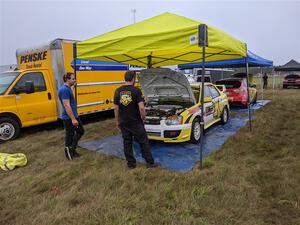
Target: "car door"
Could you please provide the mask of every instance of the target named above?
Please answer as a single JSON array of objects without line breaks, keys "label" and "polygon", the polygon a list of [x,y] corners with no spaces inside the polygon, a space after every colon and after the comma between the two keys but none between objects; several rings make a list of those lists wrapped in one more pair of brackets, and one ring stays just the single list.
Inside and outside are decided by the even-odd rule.
[{"label": "car door", "polygon": [[214,85],[210,85],[208,86],[211,93],[212,99],[213,109],[214,107],[213,115],[213,119],[219,118],[221,113],[220,108],[219,102],[220,100],[220,94],[216,87],[212,86]]},{"label": "car door", "polygon": [[[213,119],[214,118],[213,115],[214,111],[213,102],[208,102],[204,103],[204,123],[206,124],[210,123]],[[212,99],[212,96],[208,86],[206,85],[205,84],[204,91],[204,98],[211,97]]]},{"label": "car door", "polygon": [[[16,103],[17,109],[22,121],[23,125],[33,125],[56,120],[57,117],[56,112],[56,104],[55,99],[51,91],[48,78],[46,71],[42,72],[30,72],[23,74],[12,89],[10,92],[16,96]],[[34,93],[26,93],[21,89],[25,90],[26,82],[33,82],[34,88]],[[16,88],[20,92],[15,93]]]}]

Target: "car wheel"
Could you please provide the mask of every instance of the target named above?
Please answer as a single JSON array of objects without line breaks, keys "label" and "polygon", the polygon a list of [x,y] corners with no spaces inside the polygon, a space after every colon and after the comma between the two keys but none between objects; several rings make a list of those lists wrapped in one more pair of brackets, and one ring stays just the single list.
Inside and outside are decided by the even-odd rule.
[{"label": "car wheel", "polygon": [[283,89],[286,89],[288,87],[285,85],[283,85]]},{"label": "car wheel", "polygon": [[225,106],[222,112],[221,117],[221,122],[222,124],[226,124],[228,122],[229,116],[229,111],[227,107]]},{"label": "car wheel", "polygon": [[201,136],[201,129],[200,122],[198,118],[195,118],[192,124],[191,136],[190,141],[195,144],[199,143]]},{"label": "car wheel", "polygon": [[0,118],[0,142],[2,141],[6,141],[11,140],[17,137],[20,133],[20,127],[18,123],[18,122],[13,119],[9,118]]}]

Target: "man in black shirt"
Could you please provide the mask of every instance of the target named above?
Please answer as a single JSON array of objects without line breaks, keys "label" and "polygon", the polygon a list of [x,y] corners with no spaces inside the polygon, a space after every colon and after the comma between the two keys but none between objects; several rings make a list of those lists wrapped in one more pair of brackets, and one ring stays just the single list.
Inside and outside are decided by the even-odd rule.
[{"label": "man in black shirt", "polygon": [[268,83],[268,76],[265,72],[263,78],[263,89],[267,89]]},{"label": "man in black shirt", "polygon": [[141,148],[142,155],[146,162],[147,168],[155,167],[158,166],[154,162],[151,152],[147,135],[144,127],[145,115],[146,115],[141,90],[135,87],[134,88],[135,78],[135,72],[131,71],[127,71],[125,74],[125,84],[117,89],[116,89],[114,97],[115,111],[116,124],[117,128],[121,130],[123,139],[124,148],[124,152],[127,162],[128,167],[132,169],[136,167],[136,160],[133,153],[132,145],[133,141],[133,136],[139,144]]}]

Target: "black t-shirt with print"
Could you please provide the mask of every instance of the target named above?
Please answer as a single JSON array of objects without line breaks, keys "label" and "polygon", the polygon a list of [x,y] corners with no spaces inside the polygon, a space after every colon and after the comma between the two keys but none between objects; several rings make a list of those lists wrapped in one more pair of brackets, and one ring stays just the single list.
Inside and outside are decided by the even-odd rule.
[{"label": "black t-shirt with print", "polygon": [[118,105],[119,107],[119,112],[120,124],[123,125],[132,125],[142,123],[142,121],[138,105],[139,102],[143,101],[141,90],[131,85],[124,85],[116,89],[114,97],[114,104]]}]

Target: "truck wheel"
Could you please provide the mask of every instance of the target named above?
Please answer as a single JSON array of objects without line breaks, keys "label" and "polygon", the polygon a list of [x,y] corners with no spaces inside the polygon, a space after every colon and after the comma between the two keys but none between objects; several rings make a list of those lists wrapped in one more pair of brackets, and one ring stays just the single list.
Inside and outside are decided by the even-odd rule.
[{"label": "truck wheel", "polygon": [[0,142],[2,141],[6,141],[11,140],[17,137],[20,133],[20,127],[18,123],[18,122],[13,119],[9,118],[0,118]]},{"label": "truck wheel", "polygon": [[192,124],[191,134],[191,138],[190,139],[191,143],[196,144],[198,144],[200,140],[201,134],[201,129],[200,122],[198,118],[195,118]]},{"label": "truck wheel", "polygon": [[228,106],[225,106],[222,112],[221,117],[221,122],[222,124],[226,124],[228,122],[229,116],[229,111],[227,107]]}]

